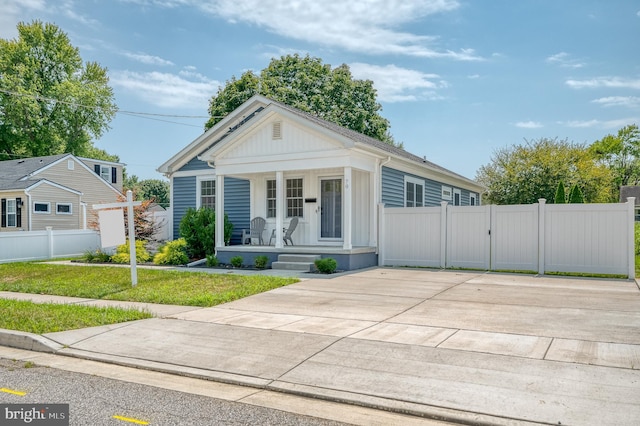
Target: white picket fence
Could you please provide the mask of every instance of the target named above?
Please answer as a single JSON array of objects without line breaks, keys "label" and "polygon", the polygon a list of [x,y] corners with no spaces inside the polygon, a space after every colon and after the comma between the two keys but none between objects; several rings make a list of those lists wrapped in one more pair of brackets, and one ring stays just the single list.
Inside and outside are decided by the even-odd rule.
[{"label": "white picket fence", "polygon": [[0,233],[0,263],[23,261],[53,259],[57,258],[78,256],[90,251],[94,251],[100,247],[100,238],[99,233],[93,230],[57,230],[50,229],[43,231],[30,231],[4,232]]},{"label": "white picket fence", "polygon": [[543,198],[538,204],[501,206],[452,206],[444,202],[439,207],[405,208],[386,208],[381,205],[379,211],[380,223],[379,266],[404,266],[532,271],[542,274],[546,272],[566,272],[625,275],[635,278],[634,213],[634,198],[629,198],[627,203],[607,204],[575,204],[547,205]]}]

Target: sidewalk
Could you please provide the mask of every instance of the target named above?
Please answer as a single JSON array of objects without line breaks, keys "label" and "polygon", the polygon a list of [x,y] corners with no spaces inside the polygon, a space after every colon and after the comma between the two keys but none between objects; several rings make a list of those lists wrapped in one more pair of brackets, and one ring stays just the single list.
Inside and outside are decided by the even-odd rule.
[{"label": "sidewalk", "polygon": [[[300,395],[456,422],[488,424],[525,424],[636,425],[640,420],[640,291],[634,281],[582,279],[449,271],[378,268],[333,278],[312,279],[216,307],[207,308],[143,305],[158,318],[122,324],[34,336],[23,336],[25,341],[38,342],[34,350],[50,350],[57,354],[253,387],[293,395]],[[0,293],[0,297],[27,297],[34,300],[124,306],[126,302],[73,300],[49,296]],[[13,332],[0,333],[0,345],[18,346]]]}]

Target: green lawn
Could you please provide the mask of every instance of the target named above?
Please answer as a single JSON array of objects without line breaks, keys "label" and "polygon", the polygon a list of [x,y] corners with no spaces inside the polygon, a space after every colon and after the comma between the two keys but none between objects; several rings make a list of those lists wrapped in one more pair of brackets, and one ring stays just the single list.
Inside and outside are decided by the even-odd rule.
[{"label": "green lawn", "polygon": [[[131,287],[130,269],[121,267],[62,265],[42,263],[10,263],[0,265],[0,291],[7,291],[79,297],[85,298],[169,304],[205,307],[212,306],[291,284],[299,279],[262,276],[247,276],[161,270],[138,268],[138,285]],[[123,322],[150,317],[150,313],[118,308],[99,308],[76,305],[40,304],[29,302],[0,299],[0,328],[39,333],[43,333]]]},{"label": "green lawn", "polygon": [[43,263],[10,263],[0,265],[0,291],[8,291],[112,300],[116,300],[207,307],[216,305],[298,282],[298,278],[285,278],[266,276],[244,276],[233,274],[214,274],[138,268],[138,285],[131,287],[130,269],[121,267],[60,265]]}]

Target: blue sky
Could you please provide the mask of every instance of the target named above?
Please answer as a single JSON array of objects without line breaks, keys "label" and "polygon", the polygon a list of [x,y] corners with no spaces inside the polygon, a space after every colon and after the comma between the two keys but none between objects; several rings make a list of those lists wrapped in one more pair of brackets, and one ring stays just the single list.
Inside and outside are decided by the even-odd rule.
[{"label": "blue sky", "polygon": [[396,141],[403,142],[406,150],[473,179],[479,167],[489,163],[494,150],[542,137],[565,139],[578,143],[590,143],[629,124],[640,123],[640,3],[636,0],[408,0],[322,0],[0,0],[0,38],[16,38],[16,23],[36,19],[57,24],[80,50],[83,61],[95,61],[108,70],[119,111],[109,130],[95,145],[119,156],[129,172],[143,179],[163,177],[154,170],[202,133],[210,97],[231,77],[265,68],[273,57],[296,53],[318,57],[332,66],[348,63],[355,78],[372,80]]}]

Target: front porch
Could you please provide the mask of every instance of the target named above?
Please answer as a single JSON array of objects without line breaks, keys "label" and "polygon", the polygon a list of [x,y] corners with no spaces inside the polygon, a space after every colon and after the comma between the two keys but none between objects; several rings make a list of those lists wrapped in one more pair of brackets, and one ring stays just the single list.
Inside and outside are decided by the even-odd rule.
[{"label": "front porch", "polygon": [[266,245],[230,245],[232,246],[217,247],[216,252],[217,259],[222,263],[230,263],[230,259],[235,256],[242,256],[244,265],[253,265],[257,256],[265,256],[269,259],[268,264],[269,268],[273,262],[278,260],[278,255],[316,255],[322,258],[332,258],[336,260],[337,264],[337,269],[346,271],[366,268],[378,265],[378,256],[376,247],[363,246],[346,249],[340,246],[289,246],[277,247]]}]

